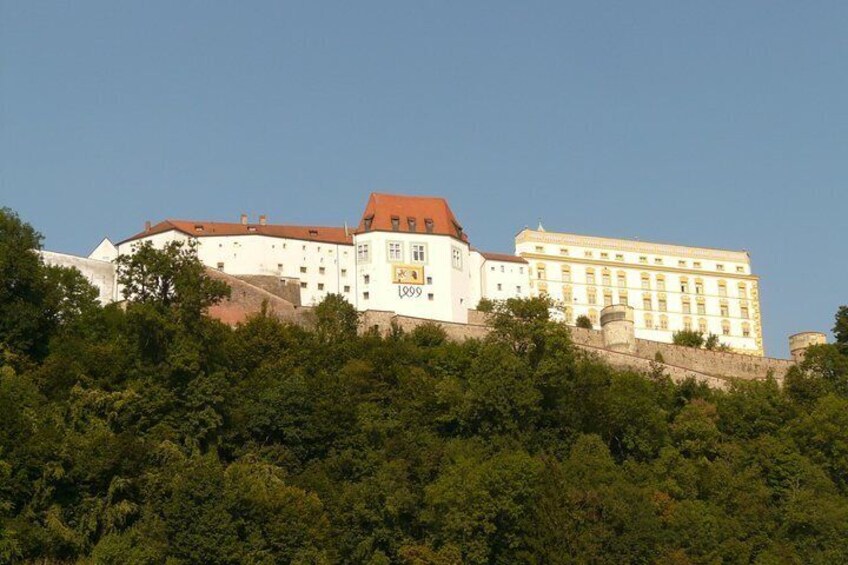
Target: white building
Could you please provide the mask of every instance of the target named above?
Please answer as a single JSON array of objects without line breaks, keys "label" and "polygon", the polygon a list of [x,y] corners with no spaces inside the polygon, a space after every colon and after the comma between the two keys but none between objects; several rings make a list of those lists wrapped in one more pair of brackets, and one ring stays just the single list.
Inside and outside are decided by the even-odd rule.
[{"label": "white building", "polygon": [[736,351],[763,355],[758,278],[751,273],[750,258],[747,252],[664,244],[547,232],[540,227],[536,230],[523,229],[516,237],[516,253],[529,262],[531,293],[535,295],[545,294],[560,303],[566,322],[571,324],[579,315],[585,315],[599,328],[599,311],[610,304],[626,304],[634,308],[636,337],[661,342],[671,342],[674,331],[687,329],[716,334],[721,342]]},{"label": "white building", "polygon": [[116,267],[113,261],[118,257],[117,249],[108,238],[105,238],[87,258],[74,255],[49,251],[40,251],[44,264],[78,269],[82,274],[99,292],[98,299],[103,305],[119,300],[116,272]]},{"label": "white building", "polygon": [[467,322],[469,309],[475,308],[481,298],[499,299],[547,295],[557,302],[566,323],[573,324],[583,314],[598,328],[600,310],[610,304],[627,304],[635,308],[636,337],[670,343],[674,332],[686,328],[719,335],[720,341],[737,351],[763,355],[757,276],[752,275],[747,252],[641,242],[524,229],[515,238],[515,255],[481,252],[470,247],[468,237],[444,198],[373,193],[356,228],[268,224],[264,215],[254,224],[243,214],[239,223],[167,220],[151,226],[113,247],[106,240],[91,256],[108,262],[119,254],[132,253],[134,246],[146,240],[159,247],[170,241],[196,241],[199,259],[207,266],[234,275],[271,275],[301,287],[300,304],[315,305],[330,293],[339,293],[360,310],[381,310],[440,321]]}]

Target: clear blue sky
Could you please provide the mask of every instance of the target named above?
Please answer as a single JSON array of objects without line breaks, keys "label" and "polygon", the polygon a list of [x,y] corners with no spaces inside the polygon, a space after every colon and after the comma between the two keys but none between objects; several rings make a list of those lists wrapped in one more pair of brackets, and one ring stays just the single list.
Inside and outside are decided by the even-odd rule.
[{"label": "clear blue sky", "polygon": [[119,239],[141,229],[144,221],[174,217],[233,220],[242,212],[267,215],[275,222],[338,224],[357,221],[371,190],[445,195],[478,248],[511,252],[514,232],[541,219],[552,230],[749,250],[761,283],[767,351],[774,355],[787,355],[786,335],[801,330],[829,330],[837,305],[848,302],[846,235],[848,208],[848,3],[841,2],[360,2],[151,2],[53,2],[0,0],[0,205],[11,206],[44,233],[48,249],[86,254],[104,235]]}]

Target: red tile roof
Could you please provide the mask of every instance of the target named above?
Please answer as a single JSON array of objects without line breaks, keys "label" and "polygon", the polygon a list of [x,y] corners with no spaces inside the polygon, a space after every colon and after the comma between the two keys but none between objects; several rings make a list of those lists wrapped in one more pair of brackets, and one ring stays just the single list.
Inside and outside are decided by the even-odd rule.
[{"label": "red tile roof", "polygon": [[467,243],[468,238],[444,198],[436,197],[399,195],[371,193],[365,211],[357,229],[358,233],[373,231],[394,231],[408,233],[429,233],[449,236]]},{"label": "red tile roof", "polygon": [[352,244],[352,237],[350,233],[346,233],[346,228],[342,227],[277,225],[271,224],[267,225],[180,220],[166,220],[156,224],[149,229],[141,232],[121,242],[122,243],[173,230],[195,237],[227,236],[242,235],[262,235],[272,237],[341,244]]},{"label": "red tile roof", "polygon": [[508,254],[487,252],[480,251],[480,254],[487,260],[506,262],[511,262],[518,263],[527,264],[527,262],[524,258],[517,256]]}]

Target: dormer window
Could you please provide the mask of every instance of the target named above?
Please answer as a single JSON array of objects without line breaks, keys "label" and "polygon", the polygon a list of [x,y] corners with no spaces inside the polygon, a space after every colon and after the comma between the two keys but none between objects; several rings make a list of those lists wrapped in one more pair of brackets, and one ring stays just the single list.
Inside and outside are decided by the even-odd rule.
[{"label": "dormer window", "polygon": [[433,233],[434,229],[434,223],[432,219],[426,218],[425,219],[425,229],[427,233]]},{"label": "dormer window", "polygon": [[408,224],[408,228],[410,232],[416,232],[417,224],[416,219],[413,217],[408,217],[407,220]]},{"label": "dormer window", "polygon": [[373,220],[373,216],[369,216],[369,217],[364,218],[364,227],[365,231],[370,231],[372,227]]},{"label": "dormer window", "polygon": [[[319,231],[312,229],[310,230],[309,231],[309,235],[312,236],[317,236]],[[320,248],[319,249],[320,251]]]},{"label": "dormer window", "polygon": [[204,226],[200,224],[198,224],[194,226],[194,228],[196,232],[203,232],[204,230]]},{"label": "dormer window", "polygon": [[248,226],[248,231],[251,232],[256,232],[256,227],[254,226]]},{"label": "dormer window", "polygon": [[399,231],[399,221],[400,223],[399,217],[395,216],[392,216],[391,219],[392,230],[395,231]]}]

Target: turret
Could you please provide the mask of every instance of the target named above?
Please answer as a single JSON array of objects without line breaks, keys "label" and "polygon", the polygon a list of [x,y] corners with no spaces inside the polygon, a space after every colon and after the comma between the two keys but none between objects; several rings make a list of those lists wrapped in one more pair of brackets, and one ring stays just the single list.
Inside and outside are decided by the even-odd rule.
[{"label": "turret", "polygon": [[636,349],[633,308],[629,306],[619,304],[605,307],[600,313],[600,320],[605,348],[613,351],[625,353],[635,353]]},{"label": "turret", "polygon": [[807,348],[813,345],[827,344],[827,339],[825,334],[821,332],[800,332],[789,337],[789,346],[792,357],[795,362],[799,363],[803,361],[806,353]]}]

